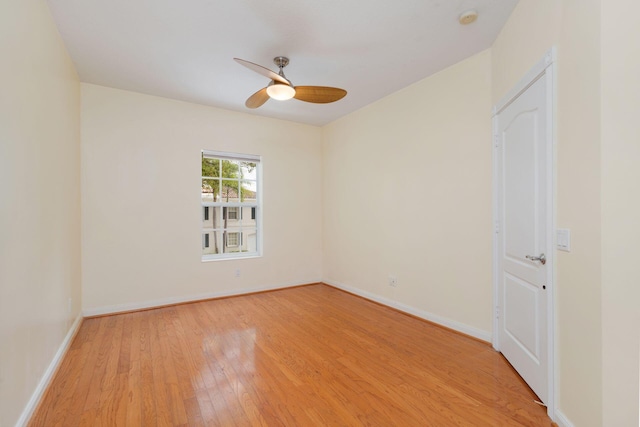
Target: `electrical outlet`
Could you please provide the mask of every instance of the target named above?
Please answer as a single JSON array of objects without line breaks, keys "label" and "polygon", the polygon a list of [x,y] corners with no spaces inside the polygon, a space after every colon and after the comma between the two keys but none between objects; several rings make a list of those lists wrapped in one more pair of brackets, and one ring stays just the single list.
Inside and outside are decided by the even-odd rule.
[{"label": "electrical outlet", "polygon": [[389,275],[388,280],[389,286],[393,287],[397,287],[397,279],[395,275]]},{"label": "electrical outlet", "polygon": [[241,276],[241,271],[240,269],[236,269],[235,272],[235,277],[238,278]]}]

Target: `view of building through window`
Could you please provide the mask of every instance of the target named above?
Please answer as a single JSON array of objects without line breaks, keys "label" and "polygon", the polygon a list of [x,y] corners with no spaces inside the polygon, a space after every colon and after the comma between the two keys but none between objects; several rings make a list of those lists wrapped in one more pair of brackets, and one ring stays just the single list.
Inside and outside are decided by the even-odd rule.
[{"label": "view of building through window", "polygon": [[201,196],[202,222],[202,260],[254,256],[259,255],[259,223],[258,170],[260,166],[259,156],[246,156],[202,151]]}]

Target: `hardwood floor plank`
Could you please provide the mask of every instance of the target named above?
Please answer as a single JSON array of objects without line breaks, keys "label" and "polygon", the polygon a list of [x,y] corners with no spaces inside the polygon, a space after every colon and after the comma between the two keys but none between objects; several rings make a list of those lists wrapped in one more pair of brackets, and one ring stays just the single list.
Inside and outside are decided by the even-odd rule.
[{"label": "hardwood floor plank", "polygon": [[167,307],[158,309],[85,320],[29,425],[36,426],[349,426],[377,425],[394,426],[551,426],[544,408],[534,403],[536,397],[500,354],[484,343],[322,284]]},{"label": "hardwood floor plank", "polygon": [[124,425],[130,426],[138,425],[142,425],[142,396],[141,373],[140,363],[139,360],[134,360],[131,364],[127,377],[126,390],[126,396],[128,399],[126,413],[126,421]]},{"label": "hardwood floor plank", "polygon": [[228,314],[238,319],[238,324],[244,329],[252,332],[237,335],[244,343],[245,348],[251,348],[252,358],[249,369],[242,369],[243,374],[241,380],[257,406],[266,422],[271,426],[282,425],[310,425],[310,421],[306,416],[304,412],[299,410],[296,400],[288,398],[287,394],[281,392],[289,389],[272,386],[277,383],[278,371],[271,370],[273,359],[265,360],[268,356],[262,352],[262,348],[257,345],[258,337],[258,329],[254,326],[255,320],[255,312],[250,305],[238,304],[236,300],[231,300]]},{"label": "hardwood floor plank", "polygon": [[[226,377],[226,383],[233,392],[233,397],[228,394],[225,396],[227,405],[231,404],[234,408],[239,408],[243,411],[244,416],[239,415],[237,409],[233,419],[246,419],[250,425],[268,425],[255,404],[242,380],[247,370],[254,369],[251,361],[253,354],[253,347],[245,345],[241,337],[242,334],[251,334],[251,330],[234,327],[209,342],[208,351],[213,360],[218,361],[223,369],[216,371],[225,377],[220,379],[222,383]],[[219,306],[215,316],[209,319],[214,322],[221,322],[221,318],[228,319],[236,319],[229,310],[229,300]]]},{"label": "hardwood floor plank", "polygon": [[82,391],[86,396],[85,404],[82,411],[89,411],[94,409],[99,412],[100,404],[100,397],[103,385],[107,386],[112,380],[116,372],[109,372],[107,369],[110,360],[117,360],[118,353],[114,353],[113,343],[116,342],[115,337],[117,333],[116,325],[121,317],[115,316],[100,319],[103,329],[103,336],[101,342],[97,343],[99,346],[94,363],[87,367],[91,370],[89,383],[86,389]]},{"label": "hardwood floor plank", "polygon": [[[120,374],[128,373],[130,368],[130,364],[132,341],[132,330],[133,326],[132,321],[125,321],[123,325],[120,347],[120,352],[118,358],[118,364],[117,373]],[[129,316],[125,317],[123,316],[124,319],[132,319]]]},{"label": "hardwood floor plank", "polygon": [[140,351],[139,357],[140,363],[140,379],[142,400],[141,415],[142,425],[157,425],[156,404],[156,396],[154,393],[154,383],[152,359],[150,321],[154,313],[147,311],[136,314],[141,317],[139,341]]},{"label": "hardwood floor plank", "polygon": [[171,409],[170,393],[164,370],[164,356],[160,340],[164,338],[159,326],[165,309],[161,309],[156,312],[152,322],[150,321],[149,349],[152,375],[153,396],[155,404],[156,416],[156,422],[158,426],[172,426],[173,420]]},{"label": "hardwood floor plank", "polygon": [[[176,306],[176,312],[177,316],[173,320],[176,331],[176,337],[177,345],[180,349],[183,355],[187,379],[192,388],[203,422],[208,426],[221,426],[218,416],[218,412],[222,411],[222,407],[216,408],[210,397],[207,388],[208,385],[215,384],[215,380],[212,373],[207,364],[200,345],[193,345],[193,343],[201,343],[203,336],[202,332],[194,318],[193,307],[189,305],[186,309],[181,306]],[[186,382],[182,381],[183,386],[187,387]],[[177,351],[174,347],[172,351]]]},{"label": "hardwood floor plank", "polygon": [[[128,387],[128,374],[116,374],[110,389],[105,389],[101,395],[100,399],[99,416],[102,424],[112,426],[122,426],[126,425],[127,415],[127,408],[129,400],[126,392]],[[115,368],[117,372],[117,364]]]},{"label": "hardwood floor plank", "polygon": [[[203,328],[203,337],[200,344],[203,357],[203,369],[211,372],[211,379],[206,385],[209,396],[221,425],[238,426],[247,423],[244,413],[235,396],[234,390],[224,370],[230,370],[228,363],[224,358],[216,359],[217,347],[225,332],[224,319],[216,315],[218,307],[211,314],[211,319],[208,315],[208,305],[197,304],[193,307],[198,328]],[[217,334],[205,333],[211,329],[205,326],[210,324]]]},{"label": "hardwood floor plank", "polygon": [[185,400],[184,403],[186,413],[186,417],[189,423],[183,425],[195,426],[193,427],[202,426],[209,426],[214,425],[205,423],[199,405],[197,398],[195,396]]}]

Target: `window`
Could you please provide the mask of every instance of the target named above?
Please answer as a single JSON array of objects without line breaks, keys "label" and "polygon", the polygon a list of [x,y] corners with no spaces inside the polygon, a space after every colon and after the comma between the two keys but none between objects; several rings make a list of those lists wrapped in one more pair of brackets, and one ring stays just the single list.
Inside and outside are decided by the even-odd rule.
[{"label": "window", "polygon": [[241,233],[237,232],[228,232],[227,235],[227,247],[235,247],[240,246],[241,237]]},{"label": "window", "polygon": [[202,261],[259,256],[261,243],[260,204],[260,156],[202,151],[201,190],[202,228]]},{"label": "window", "polygon": [[238,216],[238,207],[231,207],[227,208],[227,219],[231,220],[235,220],[239,219]]}]

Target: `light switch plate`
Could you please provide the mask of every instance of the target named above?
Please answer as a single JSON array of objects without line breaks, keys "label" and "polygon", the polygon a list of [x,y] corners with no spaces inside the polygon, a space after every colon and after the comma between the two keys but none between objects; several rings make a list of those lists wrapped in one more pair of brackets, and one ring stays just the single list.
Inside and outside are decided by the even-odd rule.
[{"label": "light switch plate", "polygon": [[567,252],[571,252],[571,234],[569,229],[556,229],[556,245],[557,249],[563,251]]}]

